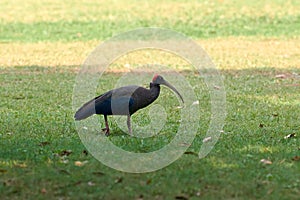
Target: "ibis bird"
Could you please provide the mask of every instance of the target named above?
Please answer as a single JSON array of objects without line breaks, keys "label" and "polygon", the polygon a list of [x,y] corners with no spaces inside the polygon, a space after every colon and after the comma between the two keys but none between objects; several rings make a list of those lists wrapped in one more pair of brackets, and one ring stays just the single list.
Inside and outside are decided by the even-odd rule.
[{"label": "ibis bird", "polygon": [[126,86],[111,90],[94,98],[86,103],[76,112],[74,116],[75,120],[81,120],[85,119],[94,114],[104,115],[105,124],[105,128],[102,129],[107,137],[110,133],[107,117],[109,115],[127,115],[127,124],[129,133],[132,134],[131,123],[131,115],[137,111],[149,105],[155,101],[158,97],[160,93],[160,85],[164,85],[168,87],[176,93],[180,98],[184,102],[182,97],[178,91],[160,75],[155,75],[150,83],[150,89],[148,89],[134,85]]}]

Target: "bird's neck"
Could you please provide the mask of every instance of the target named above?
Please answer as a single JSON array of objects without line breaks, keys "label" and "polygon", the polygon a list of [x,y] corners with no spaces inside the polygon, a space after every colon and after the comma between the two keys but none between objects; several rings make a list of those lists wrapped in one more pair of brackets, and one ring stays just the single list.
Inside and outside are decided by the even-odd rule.
[{"label": "bird's neck", "polygon": [[160,85],[156,84],[150,83],[150,89],[151,99],[153,99],[153,101],[157,99],[160,93]]}]

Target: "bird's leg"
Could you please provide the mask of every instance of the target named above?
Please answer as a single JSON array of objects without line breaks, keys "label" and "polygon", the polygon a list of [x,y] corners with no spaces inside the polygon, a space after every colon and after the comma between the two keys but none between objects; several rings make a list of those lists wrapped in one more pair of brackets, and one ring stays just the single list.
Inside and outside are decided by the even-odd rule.
[{"label": "bird's leg", "polygon": [[101,129],[104,131],[105,131],[105,135],[108,136],[109,136],[110,133],[109,130],[110,132],[107,118],[107,115],[104,115],[105,124],[106,128]]},{"label": "bird's leg", "polygon": [[131,124],[131,116],[129,115],[127,115],[127,123],[129,134],[132,135]]}]

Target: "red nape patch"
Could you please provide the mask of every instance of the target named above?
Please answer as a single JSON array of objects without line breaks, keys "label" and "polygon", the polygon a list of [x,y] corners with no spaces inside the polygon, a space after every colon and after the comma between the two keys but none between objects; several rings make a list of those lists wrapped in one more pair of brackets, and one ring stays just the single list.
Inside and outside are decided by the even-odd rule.
[{"label": "red nape patch", "polygon": [[153,77],[152,81],[155,81],[159,75],[157,74]]}]

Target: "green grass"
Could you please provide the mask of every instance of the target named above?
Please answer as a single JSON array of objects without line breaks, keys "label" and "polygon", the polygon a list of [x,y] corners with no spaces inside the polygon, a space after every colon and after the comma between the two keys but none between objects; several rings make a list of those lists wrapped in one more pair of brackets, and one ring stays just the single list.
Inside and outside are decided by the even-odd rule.
[{"label": "green grass", "polygon": [[[2,197],[11,199],[20,198],[67,198],[71,197],[82,198],[86,197],[112,199],[123,198],[125,193],[127,198],[137,198],[141,196],[149,200],[153,195],[160,199],[171,198],[182,195],[192,199],[197,197],[197,192],[200,197],[211,199],[220,198],[265,198],[296,199],[300,192],[299,162],[291,159],[299,154],[299,137],[284,139],[286,135],[299,132],[299,95],[297,86],[291,86],[299,83],[299,79],[292,78],[278,79],[274,78],[277,72],[271,69],[242,71],[223,71],[226,86],[228,105],[228,115],[224,129],[225,133],[221,137],[214,149],[205,159],[199,160],[196,154],[199,150],[207,127],[207,123],[198,130],[199,134],[195,139],[192,145],[188,150],[192,154],[185,154],[178,160],[166,168],[152,173],[142,174],[129,174],[116,171],[101,164],[89,154],[85,154],[85,149],[76,133],[71,106],[72,90],[76,73],[69,72],[68,66],[57,71],[51,68],[29,67],[20,67],[3,70],[0,77],[1,83],[1,118],[1,182],[0,189]],[[165,144],[162,138],[173,132],[171,128],[159,136],[151,139],[143,145],[136,139],[132,139],[112,124],[113,130],[110,140],[117,145],[126,150],[148,152]],[[188,81],[196,85],[200,78],[187,74]],[[118,76],[114,74],[107,74],[102,81],[116,80]],[[269,159],[274,163],[268,166],[260,163],[260,159]],[[89,161],[82,167],[75,166],[74,161]],[[67,156],[59,155],[66,150],[72,150],[71,154]],[[207,106],[205,95],[199,108]],[[300,73],[296,68],[285,73]],[[208,111],[204,109],[202,114],[203,122]],[[202,95],[198,91],[197,95],[200,99]],[[164,102],[162,96],[158,102]],[[137,116],[144,114],[142,110]],[[109,81],[107,87],[114,81]]]},{"label": "green grass", "polygon": [[[31,1],[19,3],[12,3],[4,1],[0,4],[0,12],[3,13],[0,17],[0,41],[5,42],[17,41],[24,42],[53,41],[77,41],[100,40],[106,39],[119,33],[133,29],[144,27],[162,27],[172,29],[185,34],[193,38],[205,38],[235,36],[270,37],[294,38],[300,36],[300,17],[299,12],[300,6],[297,0],[285,1],[271,1],[259,2],[250,0],[243,3],[231,1],[209,1],[191,2],[181,1],[169,2],[153,1],[148,3],[132,1],[132,4],[123,2],[88,2],[81,5],[75,0],[66,2],[56,1],[50,3],[46,1],[37,2]],[[25,11],[23,7],[28,7]]]},{"label": "green grass", "polygon": [[[300,156],[300,141],[299,44],[300,5],[298,0],[236,1],[223,0],[203,1],[133,1],[128,2],[110,1],[88,1],[82,2],[78,0],[64,1],[2,0],[0,4],[0,45],[1,49],[0,70],[0,199],[199,199],[297,199],[300,195],[300,163],[296,156]],[[227,98],[227,116],[223,134],[208,156],[199,161],[198,154],[210,120],[210,100],[208,92],[202,79],[190,71],[180,71],[182,63],[167,54],[155,54],[144,52],[125,57],[117,61],[114,70],[108,71],[101,79],[102,86],[98,88],[98,93],[112,89],[122,74],[124,64],[137,65],[152,63],[166,63],[177,68],[192,85],[199,100],[200,120],[196,138],[183,156],[167,167],[151,173],[133,174],[117,171],[106,166],[94,158],[81,141],[75,127],[72,99],[74,83],[79,67],[88,53],[98,44],[97,40],[103,40],[115,34],[144,26],[159,26],[179,31],[195,39],[206,48],[216,63],[224,79]],[[179,126],[177,100],[168,89],[163,88],[161,95],[155,103],[163,105],[168,113],[167,122],[159,135],[147,139],[133,138],[124,133],[111,118],[108,119],[113,132],[108,139],[115,145],[125,150],[135,152],[152,152],[168,144]],[[142,125],[149,124],[148,107],[133,115],[133,121]],[[269,159],[273,164],[262,164],[261,159]],[[290,133],[297,136],[285,139]],[[275,78],[279,74],[284,74],[284,78]],[[99,126],[103,126],[103,120],[101,115]],[[151,80],[144,80],[146,84]]]},{"label": "green grass", "polygon": [[217,37],[240,36],[246,36],[271,37],[278,36],[286,38],[298,37],[300,34],[300,15],[296,16],[287,16],[271,18],[267,16],[253,17],[244,17],[244,16],[231,19],[220,19],[219,16],[211,16],[207,17],[205,22],[201,19],[197,20],[187,21],[153,20],[146,20],[137,19],[129,22],[121,19],[116,22],[111,22],[110,20],[80,21],[37,22],[31,23],[1,23],[0,36],[1,40],[5,42],[15,41],[26,42],[53,41],[77,41],[100,40],[106,39],[116,34],[126,31],[142,27],[162,27],[172,29],[187,35],[193,38],[210,38]]}]

